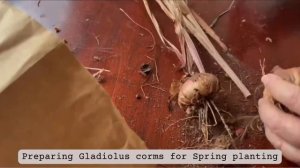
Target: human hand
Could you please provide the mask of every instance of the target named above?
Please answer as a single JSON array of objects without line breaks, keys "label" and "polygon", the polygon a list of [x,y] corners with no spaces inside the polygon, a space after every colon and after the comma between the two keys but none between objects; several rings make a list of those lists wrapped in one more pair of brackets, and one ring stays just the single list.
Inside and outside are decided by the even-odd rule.
[{"label": "human hand", "polygon": [[274,104],[270,99],[264,97],[259,100],[259,112],[261,119],[264,124],[265,128],[265,133],[267,138],[275,148],[280,149],[282,153],[287,159],[300,165],[300,117],[296,115],[300,115],[300,87],[287,81],[276,75],[272,74],[268,74],[262,77],[262,81],[265,87],[275,100],[286,106],[289,110],[295,113],[295,115],[293,114],[287,113],[281,110],[277,107]]}]

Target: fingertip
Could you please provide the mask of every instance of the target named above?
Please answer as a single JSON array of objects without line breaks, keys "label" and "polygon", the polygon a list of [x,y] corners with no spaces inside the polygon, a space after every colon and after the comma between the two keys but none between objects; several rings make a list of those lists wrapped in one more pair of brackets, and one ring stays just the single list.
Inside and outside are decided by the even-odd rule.
[{"label": "fingertip", "polygon": [[264,98],[260,98],[258,101],[258,105],[261,106],[263,104],[264,100]]},{"label": "fingertip", "polygon": [[260,116],[263,117],[261,116],[265,114],[262,113],[265,113],[266,109],[265,111],[265,107],[267,104],[264,98],[260,98],[258,101],[258,111]]},{"label": "fingertip", "polygon": [[261,80],[264,85],[268,84],[270,81],[276,79],[274,80],[278,79],[278,76],[277,76],[273,74],[267,74],[263,76],[262,76]]},{"label": "fingertip", "polygon": [[276,149],[280,149],[282,148],[282,144],[283,140],[278,136],[271,131],[269,127],[265,126],[265,133],[266,137],[269,141]]},{"label": "fingertip", "polygon": [[259,106],[266,105],[270,104],[271,102],[268,98],[264,97],[263,97],[258,100],[258,104]]},{"label": "fingertip", "polygon": [[258,111],[262,121],[264,122],[262,123],[268,123],[268,125],[274,125],[272,124],[277,122],[272,122],[277,119],[278,113],[277,108],[273,105],[275,104],[273,104],[265,98],[261,98],[258,103]]},{"label": "fingertip", "polygon": [[269,78],[268,79],[268,74],[264,75],[261,77],[261,82],[264,84],[266,84]]},{"label": "fingertip", "polygon": [[[267,74],[262,77],[262,81],[265,87],[265,91],[268,91],[268,94],[273,98],[284,105],[290,110],[296,112],[294,113],[300,114],[300,87],[288,81],[284,80],[280,77],[276,75],[272,74]],[[269,98],[267,97],[265,96],[265,98]],[[261,103],[260,101],[259,106]],[[267,103],[268,102],[264,103],[267,104]]]}]

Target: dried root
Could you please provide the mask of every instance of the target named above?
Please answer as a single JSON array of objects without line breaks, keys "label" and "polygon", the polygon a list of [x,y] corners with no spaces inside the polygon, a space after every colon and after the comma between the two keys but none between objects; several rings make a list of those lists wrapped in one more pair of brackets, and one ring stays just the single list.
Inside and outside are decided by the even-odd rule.
[{"label": "dried root", "polygon": [[[186,111],[188,115],[195,115],[195,112],[198,117],[199,131],[200,129],[203,135],[203,143],[206,144],[211,141],[210,137],[212,136],[210,134],[211,130],[210,128],[215,127],[218,123],[218,118],[220,119],[231,141],[232,145],[234,145],[234,142],[231,131],[226,122],[222,114],[221,114],[219,109],[215,104],[213,100],[208,100],[204,99],[194,106],[190,106]],[[213,120],[211,123],[210,120]],[[217,114],[218,116],[218,117],[216,116]]]},{"label": "dried root", "polygon": [[253,130],[263,131],[263,126],[260,120],[260,119],[259,115],[254,115],[252,116],[241,116],[236,118],[235,120],[236,122],[239,121],[243,120],[247,122],[246,123],[244,127],[244,129],[241,134],[241,135],[237,137],[240,141],[241,143],[244,139],[244,138],[249,131],[249,127],[252,131]]}]

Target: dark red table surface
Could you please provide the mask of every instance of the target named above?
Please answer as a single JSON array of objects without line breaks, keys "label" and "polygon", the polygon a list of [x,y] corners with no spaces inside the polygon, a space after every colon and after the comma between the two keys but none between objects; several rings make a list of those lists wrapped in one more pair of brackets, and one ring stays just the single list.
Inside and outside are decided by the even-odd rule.
[{"label": "dark red table surface", "polygon": [[[182,136],[179,129],[174,128],[164,133],[163,128],[169,124],[185,116],[184,112],[177,109],[170,114],[167,105],[169,93],[150,87],[145,87],[145,92],[150,99],[136,100],[136,94],[142,95],[140,87],[145,78],[138,73],[141,64],[150,62],[147,56],[155,58],[157,63],[160,82],[158,86],[168,91],[172,79],[179,79],[182,73],[172,66],[179,64],[175,55],[163,47],[148,16],[145,11],[142,1],[134,0],[68,0],[41,0],[38,7],[38,1],[10,1],[39,21],[43,25],[53,31],[55,27],[61,29],[59,36],[68,41],[68,45],[80,62],[85,66],[109,69],[112,72],[104,74],[105,82],[101,84],[111,96],[114,102],[132,129],[145,141],[149,148],[155,149],[166,148],[177,148],[182,145],[178,140]],[[225,58],[250,90],[252,94],[260,84],[260,73],[259,59],[266,58],[266,71],[270,70],[275,64],[286,68],[300,65],[300,9],[300,0],[283,0],[279,1],[271,0],[241,0],[235,2],[234,7],[218,21],[214,29],[221,38],[230,49],[236,60],[223,55]],[[232,83],[232,91],[229,92],[230,80],[225,77],[222,71],[199,44],[198,48],[202,59],[208,71],[217,74],[222,82],[222,89],[224,93],[215,99],[218,106],[236,115],[243,114],[253,115],[257,113],[255,96],[246,100]],[[196,0],[189,2],[193,9],[198,13],[209,23],[221,12],[225,10],[231,2],[226,0]],[[178,44],[172,23],[153,1],[149,4],[160,22],[162,30],[170,40]],[[250,148],[267,149],[272,148],[261,132],[247,137],[241,148]],[[120,8],[127,12],[135,21],[147,28],[155,35],[157,45],[153,51],[149,52],[146,47],[152,43],[151,37],[148,33],[134,24],[120,12]],[[281,166],[287,165],[294,166],[285,160]],[[94,58],[95,56],[101,58],[97,62]],[[267,37],[272,39],[272,42],[266,41]],[[95,37],[99,39],[98,43]]]}]

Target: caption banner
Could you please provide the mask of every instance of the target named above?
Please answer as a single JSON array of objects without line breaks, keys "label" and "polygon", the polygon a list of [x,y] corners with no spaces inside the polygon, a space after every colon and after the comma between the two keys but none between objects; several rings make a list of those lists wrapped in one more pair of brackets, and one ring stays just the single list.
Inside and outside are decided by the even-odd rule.
[{"label": "caption banner", "polygon": [[282,154],[280,150],[61,150],[19,150],[18,155],[18,160],[20,164],[280,164],[282,161]]}]

